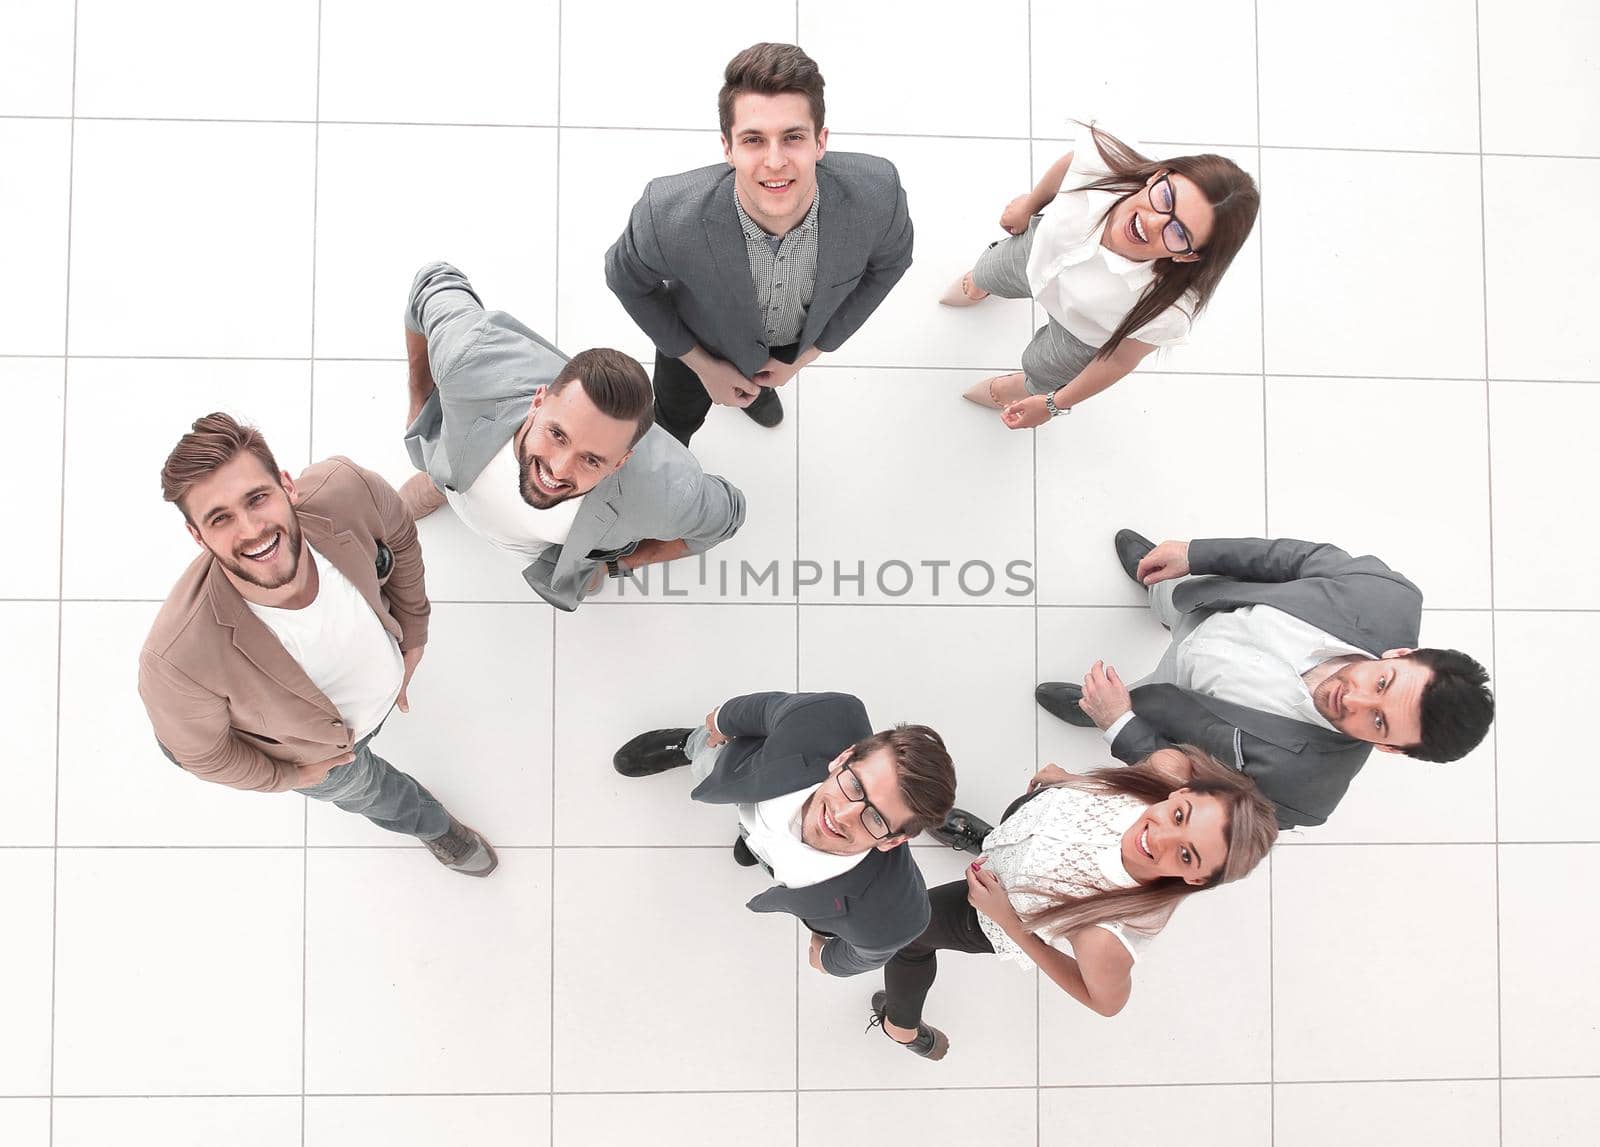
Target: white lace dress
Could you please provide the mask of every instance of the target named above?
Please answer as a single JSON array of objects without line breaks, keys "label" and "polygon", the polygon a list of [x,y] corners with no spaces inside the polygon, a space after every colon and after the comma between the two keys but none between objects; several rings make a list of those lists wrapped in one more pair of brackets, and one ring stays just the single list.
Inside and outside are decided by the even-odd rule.
[{"label": "white lace dress", "polygon": [[[987,866],[1000,880],[1018,914],[1023,917],[1056,903],[1059,896],[1081,896],[1137,884],[1122,864],[1121,835],[1149,807],[1142,799],[1122,794],[1093,793],[1061,786],[1048,789],[1027,802],[988,835],[983,845]],[[1031,969],[1034,962],[990,919],[979,913],[979,924],[997,954]],[[1099,924],[1118,938],[1136,960],[1155,932],[1118,922]],[[1075,954],[1065,935],[1040,930],[1035,933],[1053,947],[1069,955]],[[1042,890],[1046,896],[1023,888]]]}]

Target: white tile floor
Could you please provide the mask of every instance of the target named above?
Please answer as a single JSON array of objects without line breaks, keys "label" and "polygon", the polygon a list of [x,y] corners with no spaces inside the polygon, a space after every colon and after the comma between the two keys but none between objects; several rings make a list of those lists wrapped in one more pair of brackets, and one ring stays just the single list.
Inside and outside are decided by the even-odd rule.
[{"label": "white tile floor", "polygon": [[[7,1147],[811,1144],[987,1131],[987,1142],[1063,1147],[1128,1140],[1240,1146],[1436,1142],[1524,1147],[1591,1142],[1599,1113],[1600,776],[1578,716],[1600,627],[1593,443],[1600,420],[1600,363],[1587,332],[1600,296],[1587,191],[1600,182],[1600,18],[1589,0],[1366,0],[1330,9],[1282,0],[1119,5],[788,0],[660,2],[14,0],[0,9],[0,382],[13,417],[0,584],[0,707],[10,763],[0,839],[0,1139]],[[649,353],[603,285],[599,259],[647,177],[718,159],[714,97],[724,60],[754,39],[799,37],[828,75],[834,142],[897,162],[917,225],[917,262],[872,323],[788,390],[789,420],[774,434],[719,412],[695,448],[750,495],[750,525],[705,568],[675,567],[673,587],[556,616],[445,513],[425,524],[436,638],[384,746],[502,846],[503,871],[480,885],[336,810],[199,785],[159,757],[133,690],[135,649],[190,546],[154,484],[159,460],[192,416],[220,406],[260,422],[286,466],[341,451],[403,479],[400,311],[414,266],[440,256],[460,263],[489,299],[574,350],[601,342]],[[1105,760],[1097,741],[1037,715],[1028,688],[1103,655],[1141,669],[1162,641],[1108,553],[1122,523],[1161,537],[1263,532],[1324,538],[1389,558],[1428,592],[1424,639],[1471,649],[1496,671],[1502,716],[1488,744],[1454,767],[1378,757],[1329,826],[1293,836],[1255,878],[1186,908],[1140,970],[1131,1007],[1109,1023],[994,961],[947,958],[930,1012],[956,1039],[950,1059],[926,1065],[861,1032],[873,979],[826,981],[806,968],[796,924],[741,907],[761,882],[727,860],[728,816],[687,802],[681,776],[623,783],[607,766],[611,748],[641,728],[693,721],[733,690],[839,688],[860,692],[877,720],[926,719],[944,728],[962,766],[962,802],[994,813],[1043,759],[1083,768]],[[1223,150],[1261,177],[1264,217],[1194,341],[1037,436],[1010,434],[955,397],[968,380],[1014,363],[1032,319],[1020,303],[951,313],[932,299],[995,233],[997,210],[1060,150],[1074,116],[1096,116],[1161,152]],[[1030,563],[980,598],[951,589],[963,561]],[[891,559],[951,562],[941,594],[870,572]],[[820,575],[740,585],[740,564],[817,562]],[[953,854],[920,848],[930,883],[959,871]]]}]

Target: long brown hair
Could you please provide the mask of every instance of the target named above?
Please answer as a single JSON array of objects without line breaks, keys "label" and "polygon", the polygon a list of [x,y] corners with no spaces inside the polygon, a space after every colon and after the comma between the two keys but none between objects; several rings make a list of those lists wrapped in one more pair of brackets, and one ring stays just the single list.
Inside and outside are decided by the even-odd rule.
[{"label": "long brown hair", "polygon": [[1192,319],[1202,313],[1230,265],[1251,232],[1259,210],[1260,196],[1253,179],[1230,159],[1210,153],[1152,161],[1117,138],[1091,125],[1086,125],[1103,162],[1112,173],[1086,184],[1084,188],[1119,192],[1117,203],[1102,216],[1102,222],[1122,201],[1143,190],[1149,178],[1162,171],[1184,175],[1200,188],[1215,212],[1212,233],[1197,262],[1160,258],[1153,261],[1154,279],[1096,355],[1106,359],[1128,337],[1191,293],[1193,297]]},{"label": "long brown hair", "polygon": [[[1186,783],[1164,770],[1154,754],[1135,766],[1101,769],[1056,783],[1086,792],[1131,795],[1152,805],[1167,799],[1173,792],[1183,788],[1194,794],[1216,796],[1226,809],[1227,853],[1220,869],[1207,884],[1193,886],[1180,877],[1162,877],[1151,883],[1094,893],[1089,896],[1060,898],[1056,904],[1023,920],[1028,929],[1068,932],[1101,923],[1120,922],[1133,929],[1152,932],[1164,925],[1182,898],[1242,878],[1255,868],[1277,839],[1278,829],[1274,807],[1247,776],[1232,770],[1201,749],[1181,744],[1177,750],[1187,756],[1193,775]],[[1021,889],[1050,897],[1047,890]]]}]

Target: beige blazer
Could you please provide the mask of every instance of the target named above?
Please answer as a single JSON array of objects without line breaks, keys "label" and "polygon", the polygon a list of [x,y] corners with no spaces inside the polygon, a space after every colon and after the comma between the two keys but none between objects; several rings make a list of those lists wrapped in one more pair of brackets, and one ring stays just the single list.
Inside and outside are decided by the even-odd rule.
[{"label": "beige blazer", "polygon": [[[319,762],[351,747],[351,734],[337,710],[242,599],[211,554],[203,552],[185,571],[155,620],[140,656],[139,689],[161,748],[178,764],[205,780],[247,790],[274,792],[293,788],[296,765]],[[414,525],[395,491],[380,477],[339,456],[310,466],[296,481],[302,498],[296,512],[305,538],[359,590],[404,651],[426,643],[429,610],[421,549]],[[380,583],[375,564],[380,541],[393,553],[392,568]]]}]

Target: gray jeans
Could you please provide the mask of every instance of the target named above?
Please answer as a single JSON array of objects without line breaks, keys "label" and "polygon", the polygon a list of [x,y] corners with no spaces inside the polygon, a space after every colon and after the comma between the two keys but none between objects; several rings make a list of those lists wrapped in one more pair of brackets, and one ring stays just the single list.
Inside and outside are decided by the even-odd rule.
[{"label": "gray jeans", "polygon": [[1182,577],[1159,582],[1147,588],[1150,608],[1162,625],[1171,632],[1171,640],[1155,670],[1129,687],[1134,689],[1146,684],[1173,683],[1177,680],[1176,653],[1179,645],[1204,618],[1205,614],[1183,613],[1174,606],[1173,597],[1176,588],[1188,578]]},{"label": "gray jeans", "polygon": [[684,748],[685,754],[691,759],[690,772],[693,784],[697,785],[710,775],[722,750],[722,746],[712,747],[708,745],[709,731],[702,722],[688,737]]},{"label": "gray jeans", "polygon": [[370,742],[378,735],[376,731],[356,744],[354,761],[330,770],[323,782],[310,788],[296,790],[309,798],[329,802],[346,811],[361,814],[383,829],[428,841],[444,835],[449,826],[449,816],[441,804],[418,782],[372,752]]}]

